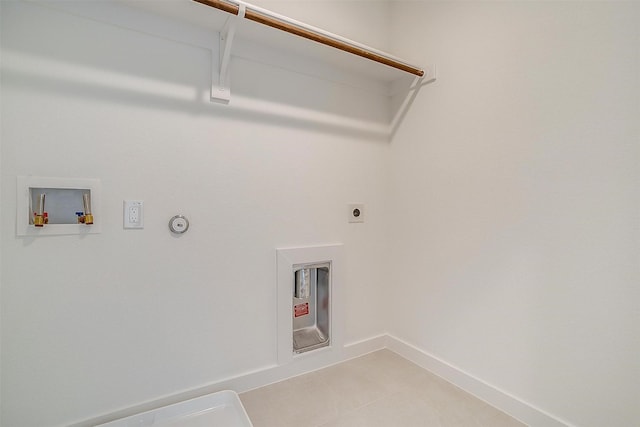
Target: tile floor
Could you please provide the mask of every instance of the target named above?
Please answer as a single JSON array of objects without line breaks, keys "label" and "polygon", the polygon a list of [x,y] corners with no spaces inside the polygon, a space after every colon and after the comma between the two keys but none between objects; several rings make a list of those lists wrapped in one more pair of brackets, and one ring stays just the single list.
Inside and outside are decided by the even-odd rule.
[{"label": "tile floor", "polygon": [[376,352],[317,371],[243,393],[240,397],[254,427],[465,427],[523,427],[523,424],[389,350],[381,350]]}]

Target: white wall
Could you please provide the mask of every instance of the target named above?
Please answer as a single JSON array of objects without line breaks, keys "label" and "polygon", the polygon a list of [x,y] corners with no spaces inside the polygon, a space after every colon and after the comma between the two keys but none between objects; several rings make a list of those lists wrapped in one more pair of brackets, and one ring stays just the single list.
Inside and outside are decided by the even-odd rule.
[{"label": "white wall", "polygon": [[396,280],[386,293],[392,307],[390,333],[500,389],[567,422],[582,426],[627,426],[640,424],[640,271],[640,186],[640,37],[640,4],[626,2],[396,2],[393,11],[393,52],[425,63],[436,61],[439,81],[421,91],[392,144],[392,241],[390,247]]},{"label": "white wall", "polygon": [[[0,414],[3,410],[2,397],[1,388],[2,390],[2,385],[1,381],[2,377],[2,321],[3,317],[2,312],[2,271],[2,248],[0,244]],[[0,130],[0,200],[2,200],[2,184],[3,180],[2,161],[2,134]],[[0,226],[0,242],[3,242],[3,227]],[[2,79],[0,73],[0,99],[2,95]],[[0,2],[0,23],[2,19],[2,5]],[[0,103],[0,123],[2,119],[2,109]],[[0,208],[0,224],[2,223],[2,211]],[[0,68],[2,63],[2,56],[0,51]],[[0,31],[0,47],[1,45],[2,36]]]},{"label": "white wall", "polygon": [[[235,58],[232,72],[235,105],[258,106],[252,111],[208,103],[209,59],[208,51],[33,5],[3,1],[2,6],[2,111],[0,158],[1,424],[8,426],[64,425],[273,365],[276,360],[275,247],[344,242],[347,255],[346,341],[354,342],[386,331],[510,394],[575,425],[638,425],[640,329],[638,287],[640,259],[638,140],[640,129],[638,3],[541,3],[371,2],[255,2],[277,11],[386,50],[420,64],[438,63],[439,81],[421,90],[390,146],[361,129],[384,122],[389,112],[382,96],[266,64]],[[28,174],[102,179],[103,226],[101,235],[15,238],[15,176]],[[146,200],[145,230],[122,231],[121,203],[130,197]],[[177,212],[189,216],[192,230],[178,239],[168,234],[166,223]],[[346,203],[367,204],[367,223],[353,226],[344,221]],[[331,8],[340,3],[347,17],[339,20]],[[169,33],[185,31],[163,22]]]},{"label": "white wall", "polygon": [[[2,25],[2,273],[2,426],[61,426],[276,364],[276,248],[343,242],[347,259],[346,343],[384,333],[381,293],[386,248],[383,240],[389,144],[371,134],[313,120],[327,115],[354,123],[383,123],[389,114],[385,97],[294,72],[241,58],[232,60],[233,103],[264,106],[253,112],[209,103],[210,55],[205,49],[78,17],[33,3],[3,2]],[[98,235],[16,238],[16,175],[99,178],[102,182],[102,233]],[[145,200],[145,230],[122,230],[122,199]],[[170,217],[181,212],[189,218],[192,228],[180,238],[172,237],[166,225]],[[366,203],[367,223],[347,224],[347,203]],[[301,119],[290,112],[308,113]]]}]

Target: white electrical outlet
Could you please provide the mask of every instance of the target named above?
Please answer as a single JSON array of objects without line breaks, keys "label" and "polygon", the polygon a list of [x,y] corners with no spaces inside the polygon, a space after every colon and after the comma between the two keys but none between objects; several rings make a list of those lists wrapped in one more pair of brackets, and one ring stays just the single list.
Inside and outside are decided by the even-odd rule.
[{"label": "white electrical outlet", "polygon": [[143,220],[144,218],[143,201],[137,200],[125,200],[123,204],[123,227],[126,229],[140,229],[144,228]]},{"label": "white electrical outlet", "polygon": [[348,217],[348,221],[351,223],[364,223],[364,204],[351,204],[347,206],[349,210]]}]

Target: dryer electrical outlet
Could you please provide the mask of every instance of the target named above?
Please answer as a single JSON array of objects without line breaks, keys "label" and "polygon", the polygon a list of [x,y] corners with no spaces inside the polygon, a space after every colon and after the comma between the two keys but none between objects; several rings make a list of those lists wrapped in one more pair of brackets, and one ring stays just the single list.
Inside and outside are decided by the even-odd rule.
[{"label": "dryer electrical outlet", "polygon": [[144,209],[143,201],[139,200],[125,200],[123,204],[123,228],[128,229],[140,229],[144,228]]},{"label": "dryer electrical outlet", "polygon": [[363,223],[365,220],[365,209],[364,204],[348,204],[348,222],[353,223]]}]

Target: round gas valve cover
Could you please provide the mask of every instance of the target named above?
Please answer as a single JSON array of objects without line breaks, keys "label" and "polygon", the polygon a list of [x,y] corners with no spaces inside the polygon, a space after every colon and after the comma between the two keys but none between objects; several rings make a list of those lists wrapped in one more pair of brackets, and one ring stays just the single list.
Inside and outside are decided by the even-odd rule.
[{"label": "round gas valve cover", "polygon": [[170,231],[177,234],[181,234],[187,231],[189,227],[189,223],[186,217],[180,215],[176,215],[170,219],[169,223],[169,227]]}]

